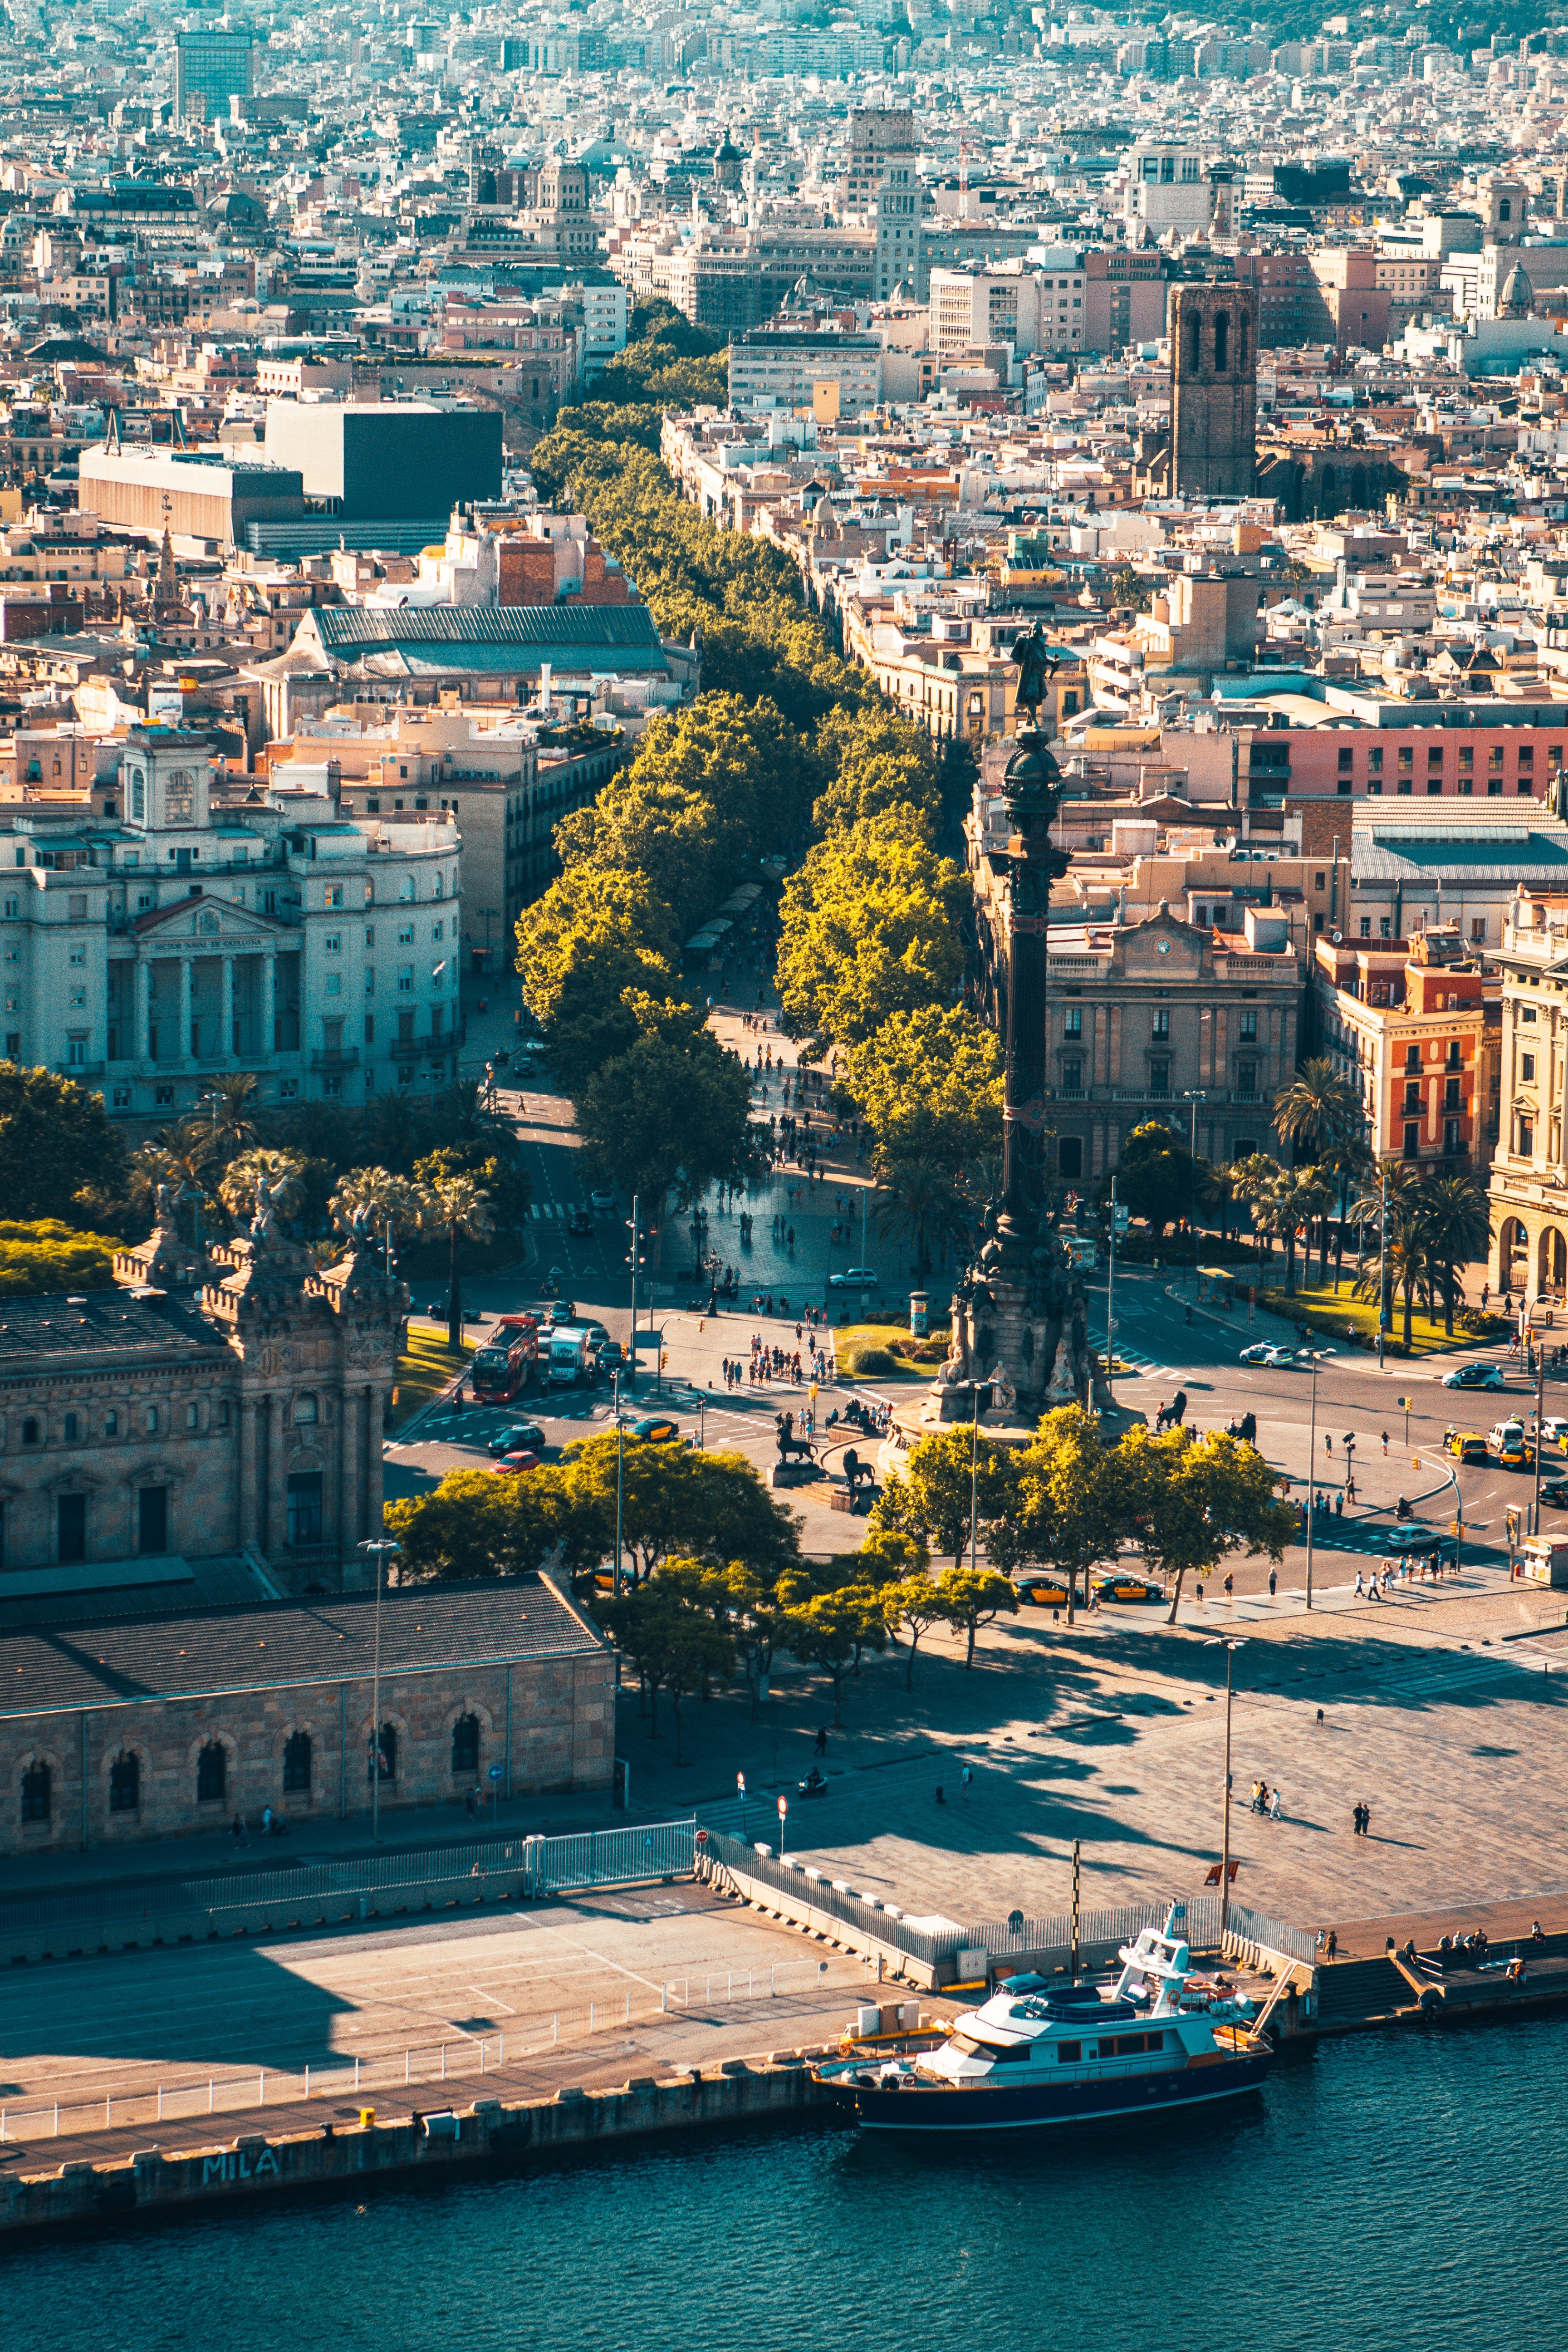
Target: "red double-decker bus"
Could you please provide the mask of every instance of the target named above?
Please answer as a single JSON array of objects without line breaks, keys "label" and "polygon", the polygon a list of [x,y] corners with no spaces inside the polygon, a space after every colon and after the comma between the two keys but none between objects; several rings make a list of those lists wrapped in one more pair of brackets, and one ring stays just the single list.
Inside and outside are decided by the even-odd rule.
[{"label": "red double-decker bus", "polygon": [[507,1403],[529,1384],[539,1352],[539,1326],[532,1315],[502,1316],[475,1354],[470,1366],[472,1391],[476,1402]]}]

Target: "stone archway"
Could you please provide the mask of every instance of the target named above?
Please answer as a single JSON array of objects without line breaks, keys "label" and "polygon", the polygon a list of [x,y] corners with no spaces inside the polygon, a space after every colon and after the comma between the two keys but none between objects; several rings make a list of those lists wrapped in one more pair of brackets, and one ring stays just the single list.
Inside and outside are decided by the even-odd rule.
[{"label": "stone archway", "polygon": [[1542,1229],[1537,1246],[1537,1268],[1536,1291],[1538,1296],[1549,1290],[1562,1296],[1568,1278],[1568,1241],[1558,1228],[1548,1226]]},{"label": "stone archway", "polygon": [[1498,1264],[1497,1283],[1499,1291],[1523,1290],[1527,1285],[1529,1260],[1529,1234],[1522,1222],[1516,1217],[1505,1216],[1500,1223],[1498,1240]]}]

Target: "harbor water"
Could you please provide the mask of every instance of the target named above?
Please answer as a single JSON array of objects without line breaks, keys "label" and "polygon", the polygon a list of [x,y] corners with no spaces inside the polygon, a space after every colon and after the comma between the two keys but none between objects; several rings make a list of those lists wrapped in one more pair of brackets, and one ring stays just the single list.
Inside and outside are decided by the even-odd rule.
[{"label": "harbor water", "polygon": [[920,2147],[820,2126],[670,2142],[519,2175],[323,2205],[242,2206],[157,2228],[7,2250],[1,2294],[11,2345],[91,2352],[214,2343],[237,2352],[321,2342],[340,2352],[400,2352],[405,2346],[539,2352],[771,2352],[791,2347],[874,2352],[994,2343],[1087,2352],[1145,2352],[1157,2345],[1467,2352],[1561,2341],[1568,2230],[1568,2026],[1548,2018],[1491,2028],[1349,2037],[1276,2069],[1265,2089],[1232,2112],[958,2146]]}]

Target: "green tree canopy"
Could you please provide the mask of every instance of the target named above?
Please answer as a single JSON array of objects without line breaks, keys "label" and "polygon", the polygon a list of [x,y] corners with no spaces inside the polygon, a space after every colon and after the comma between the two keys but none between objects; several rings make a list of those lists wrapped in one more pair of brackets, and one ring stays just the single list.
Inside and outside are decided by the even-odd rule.
[{"label": "green tree canopy", "polygon": [[1143,1426],[1129,1429],[1114,1454],[1125,1524],[1141,1537],[1147,1563],[1168,1579],[1174,1577],[1169,1621],[1174,1622],[1185,1576],[1209,1574],[1226,1557],[1238,1550],[1261,1551],[1277,1563],[1295,1531],[1296,1513],[1275,1496],[1275,1474],[1255,1448],[1219,1431],[1198,1438],[1184,1428],[1156,1438]]},{"label": "green tree canopy", "polygon": [[901,806],[819,843],[784,889],[777,979],[787,1024],[796,1033],[853,1045],[868,1038],[893,1015],[954,1000],[962,974],[964,953],[963,919],[971,898],[968,876],[932,849],[915,810]]},{"label": "green tree canopy", "polygon": [[568,977],[575,963],[605,943],[650,956],[673,976],[678,938],[674,916],[640,874],[605,870],[582,864],[559,876],[541,898],[524,909],[517,924],[518,964],[524,1003],[546,1029],[552,1024]]},{"label": "green tree canopy", "polygon": [[59,1294],[113,1287],[113,1255],[120,1245],[113,1237],[78,1230],[58,1220],[0,1221],[0,1297]]},{"label": "green tree canopy", "polygon": [[1000,1150],[1002,1141],[1003,1057],[997,1035],[966,1006],[927,1005],[895,1014],[848,1051],[840,1081],[861,1108],[884,1161],[918,1156],[931,1158],[952,1178],[968,1163]]},{"label": "green tree canopy", "polygon": [[[449,1472],[432,1495],[386,1504],[386,1530],[404,1547],[399,1570],[405,1580],[460,1581],[531,1573],[547,1564],[563,1540],[582,1537],[587,1525],[568,1478],[557,1468],[544,1465],[527,1475],[500,1475],[488,1469]],[[597,1559],[602,1526],[587,1545]]]},{"label": "green tree canopy", "polygon": [[0,1193],[11,1216],[21,1221],[44,1219],[71,1223],[68,1213],[79,1193],[88,1192],[101,1201],[124,1196],[128,1173],[123,1140],[107,1115],[102,1096],[44,1068],[0,1062]]},{"label": "green tree canopy", "polygon": [[965,1634],[965,1668],[973,1669],[977,1630],[1003,1614],[1016,1614],[1018,1607],[1017,1592],[1010,1579],[992,1570],[954,1566],[942,1571],[935,1580],[934,1590],[944,1621]]},{"label": "green tree canopy", "polygon": [[585,1082],[576,1102],[578,1133],[590,1162],[625,1192],[640,1194],[659,1223],[664,1202],[672,1192],[692,1197],[741,1163],[749,1150],[750,1082],[741,1062],[704,1028],[683,1047],[666,1034],[641,1034],[628,1050],[605,1063]]}]

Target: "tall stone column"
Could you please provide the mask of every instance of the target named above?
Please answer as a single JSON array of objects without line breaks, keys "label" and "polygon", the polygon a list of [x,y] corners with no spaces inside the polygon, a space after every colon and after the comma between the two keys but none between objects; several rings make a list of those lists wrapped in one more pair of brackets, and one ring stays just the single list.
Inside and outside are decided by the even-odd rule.
[{"label": "tall stone column", "polygon": [[276,1031],[276,953],[268,949],[261,958],[261,1053],[268,1056],[275,1051]]},{"label": "tall stone column", "polygon": [[383,1414],[383,1396],[379,1389],[373,1387],[366,1391],[368,1423],[366,1499],[366,1539],[378,1539],[383,1532],[384,1492]]},{"label": "tall stone column", "polygon": [[179,963],[179,1036],[178,1059],[183,1061],[192,1056],[193,961],[187,957],[182,957]]},{"label": "tall stone column", "polygon": [[221,1000],[219,1050],[226,1058],[238,1050],[235,1035],[234,1005],[234,980],[235,960],[230,954],[222,958]]},{"label": "tall stone column", "polygon": [[150,989],[151,974],[149,963],[139,957],[133,969],[134,1005],[133,1055],[135,1059],[144,1064],[151,1059],[150,1029]]}]

